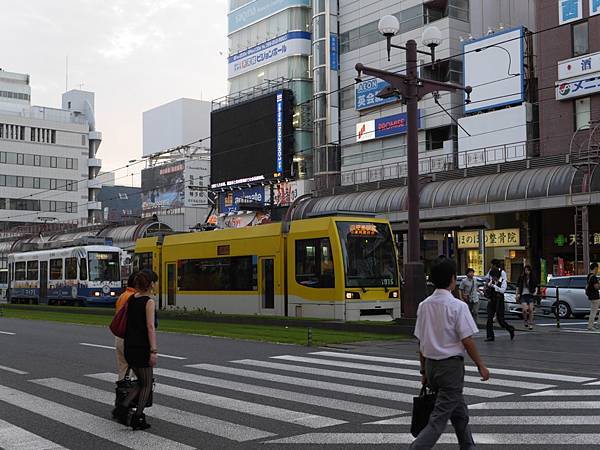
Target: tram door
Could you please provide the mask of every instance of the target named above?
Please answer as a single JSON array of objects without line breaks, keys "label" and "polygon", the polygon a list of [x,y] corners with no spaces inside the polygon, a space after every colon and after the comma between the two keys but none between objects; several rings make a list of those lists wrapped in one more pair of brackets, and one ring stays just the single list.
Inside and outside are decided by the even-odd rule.
[{"label": "tram door", "polygon": [[274,257],[262,257],[260,260],[260,279],[261,307],[261,313],[273,313],[275,306],[275,278]]},{"label": "tram door", "polygon": [[170,262],[167,266],[167,306],[176,306],[176,265]]},{"label": "tram door", "polygon": [[39,287],[40,286],[39,300],[37,301],[40,303],[47,303],[48,291],[48,261],[40,261],[40,269],[39,273],[40,281]]}]

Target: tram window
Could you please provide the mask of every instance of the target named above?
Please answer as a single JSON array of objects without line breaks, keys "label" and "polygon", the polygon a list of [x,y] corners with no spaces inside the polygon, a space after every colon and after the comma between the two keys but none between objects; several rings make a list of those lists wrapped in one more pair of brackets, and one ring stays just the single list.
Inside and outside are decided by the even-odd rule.
[{"label": "tram window", "polygon": [[26,280],[26,263],[24,262],[19,262],[15,263],[15,280],[19,281],[20,280]]},{"label": "tram window", "polygon": [[49,268],[50,266],[50,274],[49,279],[52,280],[61,280],[63,277],[63,260],[61,259],[50,259]]},{"label": "tram window", "polygon": [[65,258],[65,279],[70,280],[76,280],[77,278],[77,260],[76,256],[71,258]]},{"label": "tram window", "polygon": [[138,253],[134,255],[133,264],[134,270],[138,271],[146,269],[153,270],[152,263],[152,252],[147,252],[145,253]]},{"label": "tram window", "polygon": [[8,282],[8,272],[6,271],[0,271],[0,284],[7,284]]},{"label": "tram window", "polygon": [[257,256],[240,256],[240,257],[182,260],[178,261],[178,267],[177,271],[178,281],[178,289],[184,291],[253,291],[257,290]]},{"label": "tram window", "polygon": [[27,264],[27,280],[33,281],[37,281],[38,279],[38,261],[28,261]]},{"label": "tram window", "polygon": [[80,267],[80,280],[84,281],[87,280],[87,261],[85,258],[81,258],[79,261]]},{"label": "tram window", "polygon": [[307,287],[318,288],[334,288],[335,282],[333,260],[330,242],[328,238],[318,239],[298,240],[295,245],[296,279],[297,283]]}]

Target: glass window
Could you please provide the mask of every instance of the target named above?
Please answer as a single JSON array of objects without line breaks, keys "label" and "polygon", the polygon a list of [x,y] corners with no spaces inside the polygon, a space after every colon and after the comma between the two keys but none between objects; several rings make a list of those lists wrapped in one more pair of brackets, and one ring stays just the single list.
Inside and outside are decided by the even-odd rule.
[{"label": "glass window", "polygon": [[63,260],[61,259],[50,259],[49,266],[49,279],[52,280],[62,280],[63,276]]},{"label": "glass window", "polygon": [[573,56],[577,56],[584,55],[589,53],[588,23],[588,22],[587,21],[579,23],[572,25],[572,50]]},{"label": "glass window", "polygon": [[91,252],[88,254],[89,274],[89,281],[120,281],[120,260],[119,253],[115,252]]},{"label": "glass window", "polygon": [[574,277],[570,279],[570,283],[569,287],[571,288],[578,289],[585,289],[587,285],[587,277]]},{"label": "glass window", "polygon": [[50,167],[55,168],[57,167],[57,157],[52,157],[51,155],[50,160]]},{"label": "glass window", "polygon": [[20,153],[18,153],[17,156],[17,164],[22,165],[24,164],[24,155]]},{"label": "glass window", "polygon": [[178,260],[177,277],[178,289],[184,291],[257,291],[257,256],[236,256],[238,257],[202,259],[182,260]]},{"label": "glass window", "polygon": [[6,155],[6,163],[9,164],[17,164],[17,154],[13,152],[7,152]]},{"label": "glass window", "polygon": [[17,187],[23,187],[24,181],[24,177],[20,176],[18,176],[17,175],[16,180]]},{"label": "glass window", "polygon": [[37,281],[38,279],[38,261],[28,261],[27,264],[27,280],[33,281]]},{"label": "glass window", "polygon": [[133,261],[133,266],[135,271],[138,271],[146,269],[153,270],[152,261],[153,256],[151,252],[146,252],[144,253],[135,253]]},{"label": "glass window", "polygon": [[553,278],[548,282],[548,286],[552,287],[565,288],[569,286],[570,280],[569,278]]},{"label": "glass window", "polygon": [[29,166],[33,166],[34,164],[34,155],[30,154],[24,154],[24,164]]},{"label": "glass window", "polygon": [[[7,153],[5,152],[0,152],[0,163],[6,164],[7,160]],[[2,126],[0,123],[0,130],[2,130]],[[0,136],[1,138],[1,134]]]},{"label": "glass window", "polygon": [[7,284],[8,282],[8,273],[6,269],[0,271],[0,284]]},{"label": "glass window", "polygon": [[40,178],[40,189],[50,189],[50,179],[46,178]]},{"label": "glass window", "polygon": [[87,280],[87,261],[84,257],[79,260],[80,280],[84,281]]},{"label": "glass window", "polygon": [[6,186],[6,176],[4,175],[0,175],[0,186]]},{"label": "glass window", "polygon": [[58,157],[57,160],[57,168],[61,169],[65,169],[67,168],[66,163],[66,158],[62,157]]},{"label": "glass window", "polygon": [[76,280],[77,278],[77,259],[76,257],[73,257],[69,258],[65,258],[65,279],[70,280]]},{"label": "glass window", "polygon": [[9,187],[17,187],[17,177],[13,175],[7,175],[6,178],[6,186]]},{"label": "glass window", "polygon": [[16,262],[15,265],[15,280],[19,281],[24,280],[26,280],[26,262]]},{"label": "glass window", "polygon": [[295,244],[295,248],[296,282],[304,286],[314,288],[331,288],[335,287],[335,281],[333,259],[330,242],[328,238],[298,240]]},{"label": "glass window", "polygon": [[381,223],[353,222],[336,222],[340,238],[344,260],[346,283],[346,287],[385,287],[398,285],[397,264],[394,244],[389,226]]},{"label": "glass window", "polygon": [[73,159],[71,158],[66,158],[66,168],[69,169],[73,169]]},{"label": "glass window", "polygon": [[575,108],[575,130],[580,129],[586,129],[590,127],[591,113],[591,106],[590,97],[585,97],[574,100]]},{"label": "glass window", "polygon": [[41,156],[41,166],[44,167],[50,167],[50,157],[48,156]]},{"label": "glass window", "polygon": [[23,177],[23,187],[26,188],[30,188],[30,189],[34,187],[34,181],[33,177]]}]

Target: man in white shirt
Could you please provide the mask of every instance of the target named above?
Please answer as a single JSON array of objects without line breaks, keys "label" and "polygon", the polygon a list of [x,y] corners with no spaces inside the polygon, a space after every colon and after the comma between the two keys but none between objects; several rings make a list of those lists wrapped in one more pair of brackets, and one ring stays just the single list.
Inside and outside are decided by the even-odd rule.
[{"label": "man in white shirt", "polygon": [[504,293],[507,288],[507,283],[506,279],[502,277],[501,272],[498,268],[494,268],[490,272],[491,279],[488,284],[487,295],[488,299],[487,312],[487,335],[486,342],[494,341],[495,339],[493,323],[494,314],[496,316],[498,324],[509,332],[510,338],[513,341],[515,334],[515,328],[506,322],[504,316],[505,309],[504,298]]},{"label": "man in white shirt", "polygon": [[474,268],[467,268],[466,272],[466,276],[461,282],[459,286],[459,295],[460,299],[466,303],[469,307],[472,317],[476,323],[478,318],[479,302],[479,295],[477,287],[477,281],[474,276]]},{"label": "man in white shirt", "polygon": [[463,396],[464,374],[464,356],[466,351],[478,368],[482,381],[487,381],[490,375],[482,360],[472,337],[478,330],[466,303],[458,300],[450,293],[456,288],[456,264],[451,259],[437,259],[432,267],[430,279],[436,287],[434,293],[419,305],[414,335],[419,339],[422,383],[437,392],[435,406],[427,425],[410,446],[410,450],[432,449],[445,429],[449,419],[452,423],[459,441],[460,450],[474,450],[475,446],[468,422],[468,410]]}]

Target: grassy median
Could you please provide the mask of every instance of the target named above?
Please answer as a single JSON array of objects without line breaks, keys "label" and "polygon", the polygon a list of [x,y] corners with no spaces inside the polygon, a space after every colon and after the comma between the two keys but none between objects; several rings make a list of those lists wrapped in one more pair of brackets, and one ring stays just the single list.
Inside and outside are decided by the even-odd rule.
[{"label": "grassy median", "polygon": [[[308,330],[304,327],[287,327],[283,325],[255,325],[209,322],[203,322],[198,320],[168,319],[161,319],[158,331],[223,337],[261,341],[306,345]],[[60,312],[3,308],[3,317],[31,320],[38,320],[109,327],[112,316],[102,315],[86,314],[74,312]],[[344,343],[364,341],[389,341],[406,339],[408,336],[397,334],[385,334],[331,330],[316,328],[312,328],[312,342],[314,346],[329,344]]]}]

